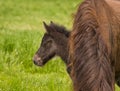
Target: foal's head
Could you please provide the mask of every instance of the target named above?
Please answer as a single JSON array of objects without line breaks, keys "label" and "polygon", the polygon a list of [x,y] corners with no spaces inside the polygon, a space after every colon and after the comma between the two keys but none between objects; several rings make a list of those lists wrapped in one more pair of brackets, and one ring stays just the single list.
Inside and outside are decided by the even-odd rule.
[{"label": "foal's head", "polygon": [[50,25],[47,25],[44,21],[44,25],[46,32],[43,37],[42,40],[41,44],[39,48],[35,54],[34,58],[33,59],[34,63],[39,66],[42,66],[43,65],[56,55],[59,55],[59,51],[61,51],[62,46],[65,46],[65,44],[68,44],[63,42],[67,41],[69,34],[69,32],[65,30],[65,28],[61,26],[59,26],[55,24],[52,22],[51,21]]}]

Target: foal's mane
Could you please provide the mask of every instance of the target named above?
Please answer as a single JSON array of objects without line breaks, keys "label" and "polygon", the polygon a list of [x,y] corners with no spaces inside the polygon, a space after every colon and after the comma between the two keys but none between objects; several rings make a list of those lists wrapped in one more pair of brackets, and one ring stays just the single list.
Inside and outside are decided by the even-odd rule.
[{"label": "foal's mane", "polygon": [[60,33],[65,34],[65,36],[69,37],[70,33],[70,31],[68,30],[63,26],[56,24],[52,22],[51,23],[49,26],[50,27],[54,29],[55,29],[55,31]]},{"label": "foal's mane", "polygon": [[112,47],[114,47],[113,42],[114,42],[113,35],[114,37],[113,32],[115,29],[118,30],[118,26],[117,19],[113,10],[104,0],[85,0],[79,7],[75,16],[73,27],[73,30],[70,37],[70,43],[69,41],[70,49],[70,58],[72,66],[72,71],[71,73],[75,91],[114,91],[114,69],[112,69],[111,62]]}]

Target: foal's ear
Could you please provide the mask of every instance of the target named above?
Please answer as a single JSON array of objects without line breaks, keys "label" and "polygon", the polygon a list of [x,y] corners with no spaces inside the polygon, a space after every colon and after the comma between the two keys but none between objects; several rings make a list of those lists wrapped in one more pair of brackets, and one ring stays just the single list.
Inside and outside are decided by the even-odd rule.
[{"label": "foal's ear", "polygon": [[50,21],[51,24],[53,24],[53,21]]},{"label": "foal's ear", "polygon": [[45,27],[46,32],[49,32],[49,27],[43,20],[44,29]]},{"label": "foal's ear", "polygon": [[45,28],[47,33],[55,32],[54,28],[53,28],[45,23],[46,22],[43,22],[44,26],[44,28]]}]

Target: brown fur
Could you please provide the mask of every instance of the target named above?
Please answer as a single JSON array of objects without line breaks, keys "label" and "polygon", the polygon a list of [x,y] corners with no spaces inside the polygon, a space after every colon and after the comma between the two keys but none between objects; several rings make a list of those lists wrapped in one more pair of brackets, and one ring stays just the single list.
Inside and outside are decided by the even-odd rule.
[{"label": "brown fur", "polygon": [[[115,74],[114,70],[117,70],[115,71],[119,72],[119,67],[115,69],[115,62],[118,63],[120,63],[120,61],[118,57],[120,56],[120,50],[119,46],[120,46],[119,40],[120,42],[120,37],[118,36],[120,33],[120,29],[119,12],[115,11],[116,9],[119,10],[119,8],[112,6],[112,3],[116,0],[105,0],[107,1],[101,0],[85,0],[79,7],[75,16],[73,27],[73,30],[70,37],[70,43],[69,41],[70,49],[70,60],[72,67],[72,72],[71,72],[74,88],[75,91],[114,91],[114,78]],[[106,1],[110,3],[108,5],[106,2]]]}]

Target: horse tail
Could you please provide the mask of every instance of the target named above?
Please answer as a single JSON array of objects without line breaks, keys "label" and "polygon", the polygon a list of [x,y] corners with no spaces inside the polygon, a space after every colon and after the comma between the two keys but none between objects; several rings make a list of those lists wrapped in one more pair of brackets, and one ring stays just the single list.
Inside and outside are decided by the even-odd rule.
[{"label": "horse tail", "polygon": [[112,67],[111,64],[111,60],[110,58],[112,53],[113,39],[113,32],[112,34],[113,27],[112,25],[113,21],[114,13],[111,7],[103,0],[85,0],[79,7],[75,16],[73,27],[73,32],[72,30],[69,43],[70,47],[70,52],[69,50],[71,65],[72,63],[72,71],[71,73],[75,91],[114,91],[114,69],[111,69],[115,67]]}]

